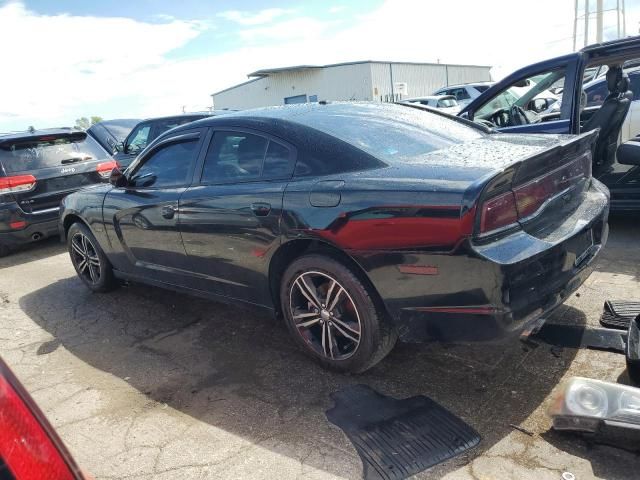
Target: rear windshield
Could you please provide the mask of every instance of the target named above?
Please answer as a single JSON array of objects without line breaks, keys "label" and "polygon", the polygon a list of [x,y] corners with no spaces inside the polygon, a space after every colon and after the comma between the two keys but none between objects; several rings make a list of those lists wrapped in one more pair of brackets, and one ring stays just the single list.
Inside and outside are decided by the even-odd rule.
[{"label": "rear windshield", "polygon": [[20,139],[13,143],[6,143],[0,146],[0,161],[7,174],[61,166],[103,159],[109,156],[92,137],[87,136],[85,140],[77,140],[66,137],[53,137],[46,140],[30,141],[26,139]]},{"label": "rear windshield", "polygon": [[480,138],[485,135],[478,130],[437,114],[401,105],[351,104],[334,104],[327,108],[320,106],[291,119],[334,136],[384,161],[412,159],[436,150]]}]

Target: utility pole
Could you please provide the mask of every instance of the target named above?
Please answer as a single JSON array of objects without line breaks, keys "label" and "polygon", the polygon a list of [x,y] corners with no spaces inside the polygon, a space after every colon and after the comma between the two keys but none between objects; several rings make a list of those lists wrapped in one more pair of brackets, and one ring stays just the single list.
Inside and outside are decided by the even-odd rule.
[{"label": "utility pole", "polygon": [[584,0],[585,1],[584,16],[585,25],[584,34],[584,44],[585,48],[588,44],[589,30],[589,0]]},{"label": "utility pole", "polygon": [[578,14],[578,0],[575,0],[574,16],[573,29],[573,51],[576,51],[576,40],[577,34]]},{"label": "utility pole", "polygon": [[596,43],[602,43],[603,39],[603,0],[597,0],[596,15]]}]

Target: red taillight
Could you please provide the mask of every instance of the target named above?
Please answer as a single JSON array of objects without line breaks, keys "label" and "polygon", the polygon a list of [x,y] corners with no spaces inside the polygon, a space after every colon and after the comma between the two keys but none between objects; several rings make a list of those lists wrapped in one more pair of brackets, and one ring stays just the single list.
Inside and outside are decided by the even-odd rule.
[{"label": "red taillight", "polygon": [[486,234],[516,223],[520,220],[529,217],[539,211],[546,202],[576,184],[581,180],[591,176],[591,155],[588,153],[575,160],[544,175],[530,181],[509,191],[484,201],[481,208],[479,234]]},{"label": "red taillight", "polygon": [[21,175],[17,176],[0,177],[0,194],[19,193],[30,191],[35,187],[36,179],[33,175]]},{"label": "red taillight", "polygon": [[9,227],[12,229],[16,230],[23,229],[27,226],[27,222],[25,221],[14,221],[9,223]]},{"label": "red taillight", "polygon": [[96,170],[102,178],[108,178],[114,168],[119,168],[120,166],[117,161],[113,160],[114,161],[104,162],[97,165]]},{"label": "red taillight", "polygon": [[515,198],[512,190],[485,201],[482,206],[480,224],[480,233],[482,234],[494,231],[505,227],[515,223],[518,221]]},{"label": "red taillight", "polygon": [[514,189],[518,213],[520,218],[526,218],[538,211],[546,201],[575,184],[582,179],[590,177],[591,173],[591,159],[589,155],[584,156],[545,175],[537,178],[525,184]]},{"label": "red taillight", "polygon": [[64,455],[44,425],[45,419],[39,421],[38,416],[43,417],[35,405],[30,406],[26,400],[27,394],[19,386],[14,378],[0,362],[0,458],[16,480],[56,479],[67,480],[81,479],[81,475],[77,471],[77,467],[71,467],[68,461],[68,454]]}]

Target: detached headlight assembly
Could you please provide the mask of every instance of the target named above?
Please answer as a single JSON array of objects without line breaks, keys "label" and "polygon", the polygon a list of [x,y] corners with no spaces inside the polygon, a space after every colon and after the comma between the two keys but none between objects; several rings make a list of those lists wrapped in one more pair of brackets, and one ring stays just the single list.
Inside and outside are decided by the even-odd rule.
[{"label": "detached headlight assembly", "polygon": [[548,413],[552,419],[554,429],[581,432],[596,441],[635,451],[640,450],[640,389],[623,385],[580,377],[571,377],[561,385],[559,389],[553,397]]}]

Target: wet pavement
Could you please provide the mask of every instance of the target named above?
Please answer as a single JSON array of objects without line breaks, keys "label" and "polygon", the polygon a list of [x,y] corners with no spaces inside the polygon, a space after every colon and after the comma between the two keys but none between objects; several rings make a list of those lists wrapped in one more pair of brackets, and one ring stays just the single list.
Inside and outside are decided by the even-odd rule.
[{"label": "wet pavement", "polygon": [[[422,478],[473,479],[561,479],[562,472],[572,472],[576,479],[630,479],[636,476],[640,457],[615,448],[591,445],[579,438],[553,432],[545,412],[550,394],[564,376],[578,375],[627,383],[623,356],[613,353],[510,342],[467,346],[439,345],[398,345],[386,359],[364,375],[350,376],[323,371],[294,347],[283,324],[261,314],[151,287],[130,285],[109,294],[91,294],[76,277],[63,246],[53,239],[0,260],[0,353],[30,391],[82,467],[98,479],[311,478],[361,478],[360,459],[342,431],[327,421],[324,412],[333,405],[329,395],[347,384],[365,384],[395,399],[426,394],[465,420],[483,436],[479,447],[416,476]],[[612,219],[610,241],[594,275],[548,320],[558,323],[597,325],[604,299],[640,299],[640,226],[635,219]]]}]

